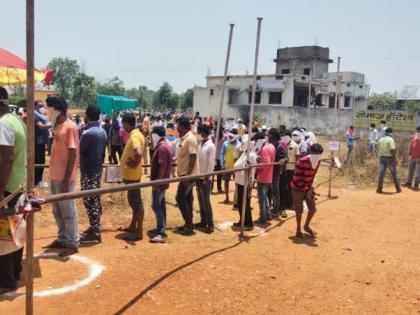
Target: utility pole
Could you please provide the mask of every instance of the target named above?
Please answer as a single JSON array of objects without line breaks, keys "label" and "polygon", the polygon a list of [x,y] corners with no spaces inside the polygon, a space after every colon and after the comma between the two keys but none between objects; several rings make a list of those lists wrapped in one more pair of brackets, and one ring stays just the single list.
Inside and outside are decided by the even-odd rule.
[{"label": "utility pole", "polygon": [[[248,133],[249,137],[246,150],[247,158],[247,162],[249,162],[249,157],[251,146],[251,139],[253,119],[254,115],[255,101],[258,68],[259,48],[260,43],[261,25],[263,18],[259,17],[258,16],[257,35],[255,53],[254,65],[253,82],[252,89],[250,110],[249,114]],[[245,215],[247,200],[248,191],[249,175],[250,173],[248,169],[245,173],[243,200],[242,205],[242,209],[238,209],[242,212],[241,218],[240,227],[240,237],[243,238],[244,232]]]},{"label": "utility pole", "polygon": [[224,77],[222,83],[221,98],[219,108],[218,117],[218,121],[216,129],[215,140],[215,144],[216,150],[217,150],[219,143],[219,136],[221,128],[224,99],[225,92],[226,86],[226,82],[228,74],[228,68],[229,64],[231,47],[232,39],[234,24],[230,24],[230,28],[229,35],[227,51],[225,65],[224,73]]},{"label": "utility pole", "polygon": [[[27,99],[26,97],[27,119],[27,183],[26,191],[29,192],[33,189],[34,182],[34,134],[35,130],[34,125],[34,90],[35,86],[34,75],[34,0],[26,0],[26,51],[27,67],[26,71],[27,79]],[[27,238],[26,247],[26,315],[33,315],[33,266],[34,234],[34,215],[32,212],[27,218],[27,225],[26,238]]]}]

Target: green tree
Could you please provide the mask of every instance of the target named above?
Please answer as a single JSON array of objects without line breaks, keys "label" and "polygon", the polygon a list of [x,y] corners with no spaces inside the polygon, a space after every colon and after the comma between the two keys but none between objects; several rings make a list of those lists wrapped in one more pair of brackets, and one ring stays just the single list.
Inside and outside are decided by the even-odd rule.
[{"label": "green tree", "polygon": [[189,88],[186,92],[182,94],[181,106],[181,110],[185,111],[186,110],[191,109],[193,106],[193,95],[194,97],[193,89]]},{"label": "green tree", "polygon": [[[172,94],[173,93],[173,89],[169,83],[165,81],[159,89],[153,96],[153,105],[154,109],[162,110],[163,109],[169,108],[170,105],[173,105],[174,97]],[[176,108],[176,104],[175,107],[173,108]]]},{"label": "green tree", "polygon": [[77,61],[66,57],[56,57],[51,60],[46,67],[54,70],[53,77],[53,82],[56,87],[61,94],[67,99],[71,97],[71,90],[75,79],[80,72],[80,67]]},{"label": "green tree", "polygon": [[95,103],[96,99],[96,82],[94,77],[88,75],[82,72],[77,75],[75,79],[73,84],[72,95],[72,101],[77,105],[82,106],[86,106]]},{"label": "green tree", "polygon": [[10,103],[15,105],[19,103],[23,100],[25,100],[25,90],[23,86],[24,85],[18,85],[11,87],[10,91],[9,98]]},{"label": "green tree", "polygon": [[173,92],[172,92],[168,103],[166,108],[164,109],[169,109],[174,110],[178,108],[179,107],[180,97],[177,93]]},{"label": "green tree", "polygon": [[120,95],[125,95],[125,93],[124,82],[121,80],[116,76],[107,81],[107,82],[102,84],[98,84],[97,89],[98,94],[111,95],[117,96]]},{"label": "green tree", "polygon": [[420,102],[419,102],[415,100],[408,100],[403,103],[406,105],[407,111],[414,112],[420,112]]},{"label": "green tree", "polygon": [[392,93],[388,92],[384,92],[386,93],[377,94],[375,93],[369,97],[368,101],[370,105],[378,105],[382,107],[389,107],[395,105],[396,101],[395,97]]},{"label": "green tree", "polygon": [[126,96],[132,98],[137,99],[140,108],[144,110],[148,110],[152,109],[154,91],[150,90],[145,86],[140,86],[137,88],[133,88],[126,90]]}]

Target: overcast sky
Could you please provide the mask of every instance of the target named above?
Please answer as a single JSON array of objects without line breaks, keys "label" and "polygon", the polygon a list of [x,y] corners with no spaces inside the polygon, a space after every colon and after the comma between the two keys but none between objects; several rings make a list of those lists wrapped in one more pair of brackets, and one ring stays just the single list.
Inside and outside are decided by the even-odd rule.
[{"label": "overcast sky", "polygon": [[[270,74],[275,72],[274,58],[278,47],[302,46],[316,44],[330,48],[330,58],[342,56],[342,71],[356,71],[365,73],[372,92],[395,91],[407,84],[414,85],[420,84],[420,26],[419,22],[420,0],[350,0],[346,1],[330,0],[258,0],[215,0],[211,1],[197,0],[117,0],[75,0],[69,1],[47,0],[35,0],[36,4],[36,65],[43,68],[52,57],[67,56],[78,60],[88,73],[103,81],[112,76],[119,76],[125,83],[126,87],[145,85],[152,89],[157,89],[163,81],[169,81],[176,91],[182,91],[195,85],[205,85],[205,77],[209,68],[212,75],[223,74],[229,23],[235,23],[230,68],[230,74],[244,74],[253,70],[257,16],[263,17],[259,73]],[[25,57],[25,0],[1,0],[0,47],[10,50],[21,57]],[[329,70],[334,72],[336,65],[332,64]]]}]

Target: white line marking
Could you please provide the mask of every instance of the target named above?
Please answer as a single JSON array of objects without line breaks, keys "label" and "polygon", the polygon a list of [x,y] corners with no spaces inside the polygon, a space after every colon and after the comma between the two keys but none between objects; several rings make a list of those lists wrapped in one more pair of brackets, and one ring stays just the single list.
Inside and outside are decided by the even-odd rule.
[{"label": "white line marking", "polygon": [[[75,281],[75,283],[71,285],[60,288],[54,289],[50,289],[39,291],[35,291],[34,294],[35,297],[45,297],[53,295],[61,295],[66,293],[75,291],[89,284],[94,280],[101,274],[104,269],[102,265],[95,261],[84,256],[76,255],[72,255],[67,258],[73,259],[85,265],[89,266],[89,273],[87,277],[79,281]],[[44,253],[35,255],[34,257],[53,257],[58,256],[58,253]],[[3,295],[6,297],[10,297],[12,298],[21,295],[25,293],[11,292]]]}]

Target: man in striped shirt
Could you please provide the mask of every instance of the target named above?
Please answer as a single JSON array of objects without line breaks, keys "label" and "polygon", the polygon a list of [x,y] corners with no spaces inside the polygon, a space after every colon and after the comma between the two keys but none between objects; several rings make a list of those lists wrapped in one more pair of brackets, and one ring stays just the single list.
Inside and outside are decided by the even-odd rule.
[{"label": "man in striped shirt", "polygon": [[311,237],[315,238],[316,236],[315,232],[311,229],[309,225],[316,211],[315,198],[315,194],[313,186],[313,181],[318,170],[323,149],[320,144],[314,144],[310,149],[310,154],[300,159],[296,164],[296,166],[291,184],[294,204],[294,206],[296,213],[296,218],[297,226],[296,237],[303,237],[301,230],[301,222],[303,210],[303,202],[306,202],[308,209],[308,215],[304,227],[304,231],[308,233]]}]

